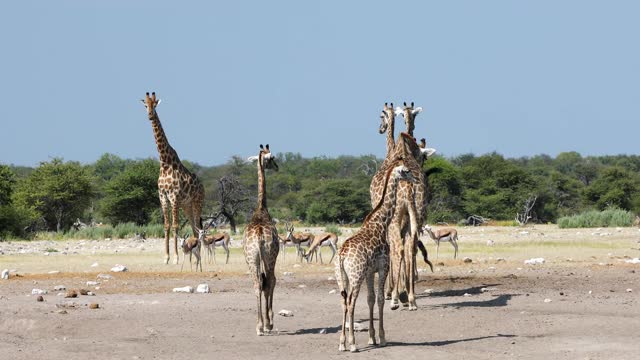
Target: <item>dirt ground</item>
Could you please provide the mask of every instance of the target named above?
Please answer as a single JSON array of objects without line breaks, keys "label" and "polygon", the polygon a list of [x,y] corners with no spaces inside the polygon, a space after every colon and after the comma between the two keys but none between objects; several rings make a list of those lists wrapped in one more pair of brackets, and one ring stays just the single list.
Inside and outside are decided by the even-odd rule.
[{"label": "dirt ground", "polygon": [[[180,265],[162,265],[161,240],[148,240],[142,243],[125,240],[101,241],[49,241],[0,243],[0,269],[12,270],[10,280],[0,280],[0,359],[152,359],[199,358],[324,359],[342,358],[467,359],[638,359],[640,348],[640,265],[626,262],[640,256],[638,228],[561,230],[554,226],[538,226],[526,228],[492,227],[460,229],[460,257],[453,261],[451,244],[441,244],[439,260],[435,260],[435,247],[431,241],[428,246],[435,269],[434,274],[421,268],[418,286],[418,311],[384,309],[388,347],[367,346],[367,332],[359,332],[356,336],[359,354],[337,352],[341,315],[339,294],[329,292],[337,288],[331,264],[295,264],[293,253],[287,253],[287,263],[278,264],[274,311],[285,309],[294,312],[292,317],[275,316],[275,331],[271,336],[255,336],[256,302],[237,241],[228,265],[220,264],[222,251],[218,250],[218,264],[204,263],[204,273],[190,272],[188,262],[180,273]],[[88,289],[97,295],[66,299],[53,289],[60,284],[69,289]],[[206,294],[172,293],[172,288],[207,283],[213,292]],[[356,319],[368,326],[365,289],[358,299]],[[545,264],[524,265],[524,259],[544,257]],[[125,264],[130,271],[122,273],[109,272],[115,264]],[[48,290],[43,302],[37,302],[34,288]],[[89,309],[89,303],[99,303],[99,309]],[[328,249],[324,249],[324,261],[331,257]],[[111,279],[98,278],[103,274],[112,275]],[[465,264],[463,257],[473,260]],[[90,280],[100,284],[87,285]]]}]

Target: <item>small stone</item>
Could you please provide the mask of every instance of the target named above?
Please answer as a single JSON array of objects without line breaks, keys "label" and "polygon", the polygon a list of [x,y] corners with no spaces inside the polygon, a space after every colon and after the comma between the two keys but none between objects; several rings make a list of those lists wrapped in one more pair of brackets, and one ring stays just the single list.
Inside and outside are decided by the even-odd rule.
[{"label": "small stone", "polygon": [[488,245],[486,246],[494,246],[495,242],[492,240],[488,240],[486,244]]},{"label": "small stone", "polygon": [[4,269],[2,272],[1,278],[4,280],[8,280],[9,278],[9,271],[8,269]]},{"label": "small stone", "polygon": [[588,294],[592,294],[592,293],[591,289],[588,293]]},{"label": "small stone", "polygon": [[89,291],[85,289],[80,289],[79,291],[80,295],[86,295],[84,296],[88,295]]},{"label": "small stone", "polygon": [[110,271],[113,272],[124,272],[128,271],[127,267],[123,265],[118,264],[113,267],[112,267]]},{"label": "small stone", "polygon": [[97,278],[100,279],[114,279],[114,277],[112,275],[108,274],[103,274],[101,273],[97,275]]},{"label": "small stone", "polygon": [[552,302],[552,300],[548,298],[544,299],[545,304],[546,303],[548,303]]},{"label": "small stone", "polygon": [[67,291],[64,297],[67,298],[76,298],[78,296],[78,292],[75,290],[71,290]]},{"label": "small stone", "polygon": [[302,266],[299,264],[294,264],[293,267],[295,268],[299,268]]},{"label": "small stone", "polygon": [[631,288],[627,288],[626,291],[626,292],[630,292],[629,293],[633,291]]},{"label": "small stone", "polygon": [[43,296],[42,295],[38,295],[38,297],[36,299],[37,302],[43,302],[44,300]]},{"label": "small stone", "polygon": [[[369,330],[367,326],[362,324],[363,323],[355,322],[354,320],[354,328],[353,330],[357,332],[365,331]],[[345,328],[348,329],[350,328],[350,323],[348,320],[345,324]]]},{"label": "small stone", "polygon": [[32,289],[31,295],[43,295],[48,293],[48,291],[47,290],[37,289]]},{"label": "small stone", "polygon": [[291,317],[293,316],[293,312],[289,310],[281,309],[278,314],[281,316],[286,317]]},{"label": "small stone", "polygon": [[63,285],[58,285],[54,287],[54,291],[61,291],[66,290],[66,287]]},{"label": "small stone", "polygon": [[430,288],[428,289],[427,289],[423,292],[426,294],[431,294],[435,291],[434,290]]},{"label": "small stone", "polygon": [[327,329],[324,328],[318,331],[320,332],[317,333],[321,334],[325,334],[327,333]]},{"label": "small stone", "polygon": [[196,292],[199,293],[210,293],[210,289],[208,284],[199,284],[196,289]]},{"label": "small stone", "polygon": [[97,303],[90,303],[89,306],[90,309],[99,309],[99,304]]},{"label": "small stone", "polygon": [[490,291],[490,290],[484,287],[480,289],[481,293],[484,293]]},{"label": "small stone", "polygon": [[88,296],[95,296],[95,293],[94,293],[90,291],[89,291],[85,294]]},{"label": "small stone", "polygon": [[625,260],[625,263],[636,264],[640,264],[640,258],[634,258],[630,260]]},{"label": "small stone", "polygon": [[297,287],[300,288],[306,288],[306,285],[302,284],[301,284]]},{"label": "small stone", "polygon": [[100,265],[96,262],[92,264],[91,267],[97,267]]},{"label": "small stone", "polygon": [[532,258],[528,260],[526,260],[525,259],[524,264],[532,265],[543,264],[545,263],[545,259],[543,258]]},{"label": "small stone", "polygon": [[334,289],[333,289],[329,291],[329,294],[334,294],[338,291]]},{"label": "small stone", "polygon": [[330,281],[334,281],[337,279],[333,278],[335,277],[329,276],[327,280]]},{"label": "small stone", "polygon": [[189,286],[184,286],[186,287],[177,288],[175,288],[174,287],[173,292],[180,293],[193,293],[194,291],[193,287]]},{"label": "small stone", "polygon": [[294,274],[291,272],[283,272],[283,276],[291,276]]},{"label": "small stone", "polygon": [[65,310],[58,310],[57,313],[60,314],[67,314],[69,313]]},{"label": "small stone", "polygon": [[95,281],[87,281],[86,284],[86,286],[95,286],[99,285],[99,282]]},{"label": "small stone", "polygon": [[472,295],[468,293],[464,293],[463,296],[466,297],[471,297]]},{"label": "small stone", "polygon": [[564,292],[560,292],[559,294],[560,296],[564,296]]},{"label": "small stone", "polygon": [[49,270],[48,274],[56,274],[60,273],[60,271],[54,270],[50,271]]},{"label": "small stone", "polygon": [[468,257],[465,257],[463,260],[464,263],[472,263],[472,259]]}]

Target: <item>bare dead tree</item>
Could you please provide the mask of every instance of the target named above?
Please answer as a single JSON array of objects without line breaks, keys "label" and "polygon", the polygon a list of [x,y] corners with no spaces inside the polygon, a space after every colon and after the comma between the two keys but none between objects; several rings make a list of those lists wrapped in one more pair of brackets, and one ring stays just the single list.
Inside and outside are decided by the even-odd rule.
[{"label": "bare dead tree", "polygon": [[490,221],[490,219],[477,215],[470,215],[465,221],[465,225],[470,226],[479,226],[484,224]]},{"label": "bare dead tree", "polygon": [[533,195],[532,195],[524,201],[523,207],[523,211],[521,213],[517,213],[515,219],[517,223],[521,226],[522,226],[526,225],[528,221],[532,218],[531,213],[532,210],[537,200],[537,196]]},{"label": "bare dead tree", "polygon": [[236,235],[236,217],[240,212],[249,210],[251,197],[247,188],[243,186],[235,175],[230,174],[224,176],[218,180],[218,211],[229,223],[232,233]]}]

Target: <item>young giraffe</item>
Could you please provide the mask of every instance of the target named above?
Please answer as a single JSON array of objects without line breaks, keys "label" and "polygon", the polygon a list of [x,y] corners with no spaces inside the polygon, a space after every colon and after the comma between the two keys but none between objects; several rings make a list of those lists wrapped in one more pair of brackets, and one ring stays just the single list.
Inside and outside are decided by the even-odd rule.
[{"label": "young giraffe", "polygon": [[396,205],[396,191],[399,180],[416,181],[411,172],[404,164],[405,159],[401,157],[395,161],[389,161],[390,165],[386,171],[383,191],[380,201],[372,211],[366,217],[359,231],[354,235],[346,240],[338,252],[338,257],[336,261],[336,278],[340,289],[343,314],[342,325],[339,346],[340,351],[346,351],[346,322],[348,317],[349,325],[349,337],[350,351],[357,352],[354,334],[354,313],[356,302],[362,283],[366,280],[368,291],[367,301],[369,308],[369,344],[375,345],[376,341],[373,323],[373,310],[376,300],[374,285],[374,276],[378,272],[378,292],[377,296],[379,315],[379,332],[380,346],[386,346],[386,341],[383,323],[384,297],[384,286],[389,268],[389,247],[386,234],[388,225],[391,221]]},{"label": "young giraffe", "polygon": [[[177,265],[179,260],[178,253],[179,209],[182,208],[191,225],[193,235],[196,236],[202,228],[201,217],[200,219],[204,198],[204,188],[196,176],[187,169],[181,162],[176,151],[169,144],[159,119],[156,109],[161,100],[156,98],[155,91],[150,96],[147,91],[145,99],[141,100],[144,104],[153,129],[160,160],[160,174],[158,180],[159,197],[163,213],[165,240],[165,264],[169,263],[170,258],[169,251],[169,240],[172,226],[174,230],[174,249],[176,256],[175,262]],[[172,224],[170,221],[169,211],[171,211]]]},{"label": "young giraffe", "polygon": [[[253,279],[258,309],[256,331],[259,336],[271,331],[273,327],[273,295],[276,283],[276,279],[274,271],[279,250],[279,239],[276,227],[273,223],[267,207],[266,196],[265,169],[272,169],[277,171],[278,167],[267,143],[266,147],[260,146],[260,151],[258,157],[250,157],[249,161],[258,161],[258,203],[252,217],[245,230],[243,247],[245,258]],[[262,298],[263,294],[265,299],[265,310],[263,318],[262,305]]]}]

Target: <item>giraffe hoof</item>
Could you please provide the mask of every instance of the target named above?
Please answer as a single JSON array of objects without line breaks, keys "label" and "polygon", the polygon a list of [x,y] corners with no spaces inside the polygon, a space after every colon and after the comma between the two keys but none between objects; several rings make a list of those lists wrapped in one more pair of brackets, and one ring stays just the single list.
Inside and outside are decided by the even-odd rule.
[{"label": "giraffe hoof", "polygon": [[346,349],[344,345],[345,344],[341,344],[340,343],[339,348],[338,350],[342,352],[346,351]]},{"label": "giraffe hoof", "polygon": [[350,348],[350,352],[354,353],[358,352],[358,351],[355,345],[351,345]]},{"label": "giraffe hoof", "polygon": [[397,303],[391,303],[390,305],[390,309],[393,310],[397,310],[399,308],[399,304]]},{"label": "giraffe hoof", "polygon": [[386,345],[386,340],[381,339],[380,342],[379,346],[382,347],[386,347],[387,343]]},{"label": "giraffe hoof", "polygon": [[374,345],[375,347],[376,343],[375,339],[369,339],[368,341],[368,345]]}]

